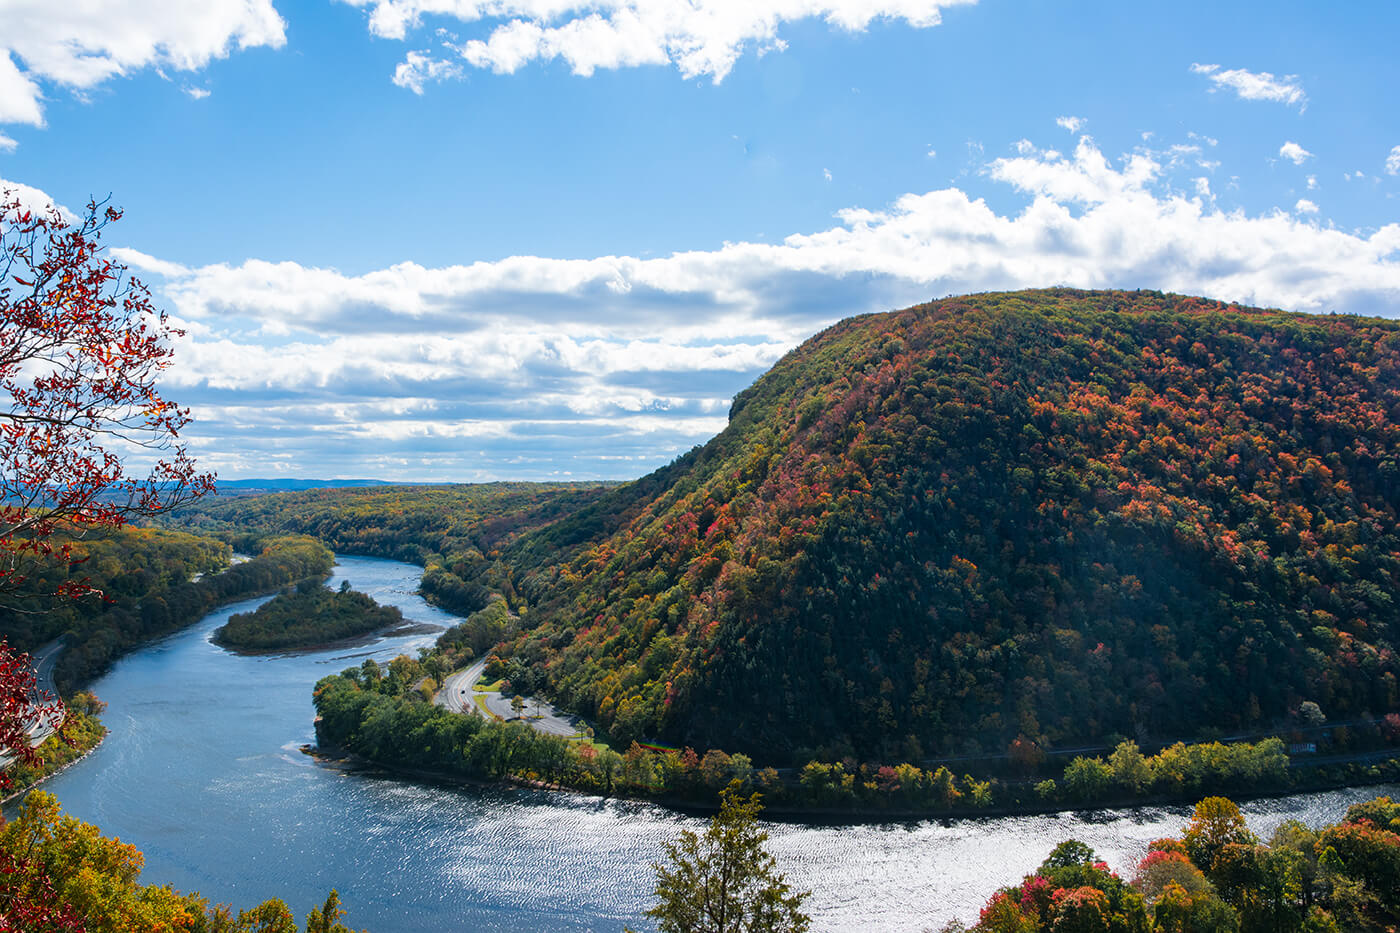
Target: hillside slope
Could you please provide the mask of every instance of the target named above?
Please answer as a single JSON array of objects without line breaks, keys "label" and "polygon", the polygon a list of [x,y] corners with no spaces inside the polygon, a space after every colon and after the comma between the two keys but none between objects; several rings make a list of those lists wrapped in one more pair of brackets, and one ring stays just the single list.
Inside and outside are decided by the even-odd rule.
[{"label": "hillside slope", "polygon": [[749,752],[767,761],[817,751],[884,758],[1001,750],[1020,732],[1056,746],[1109,736],[1188,737],[1280,724],[1311,699],[1335,722],[1397,710],[1396,594],[1400,576],[1400,327],[1389,321],[1264,311],[1157,293],[1054,290],[970,296],[845,321],[808,340],[735,400],[727,430],[653,476],[605,492],[580,511],[508,543],[503,555],[530,606],[524,631],[508,649],[526,662],[530,679],[607,729],[618,743],[646,737]]}]

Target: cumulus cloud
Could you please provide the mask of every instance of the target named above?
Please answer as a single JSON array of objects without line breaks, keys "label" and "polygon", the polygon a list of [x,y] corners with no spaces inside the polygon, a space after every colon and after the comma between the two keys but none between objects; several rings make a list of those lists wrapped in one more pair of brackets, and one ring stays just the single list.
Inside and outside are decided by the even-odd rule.
[{"label": "cumulus cloud", "polygon": [[[707,76],[719,84],[746,50],[753,48],[759,55],[787,47],[777,32],[784,23],[816,18],[845,31],[864,31],[874,19],[900,20],[917,29],[938,25],[944,8],[973,3],[977,0],[756,0],[742,4],[713,0],[662,0],[498,0],[489,4],[473,0],[341,0],[369,10],[369,29],[375,36],[403,40],[429,16],[452,18],[464,24],[481,24],[481,35],[448,47],[470,66],[508,75],[535,61],[565,60],[575,74],[587,76],[600,69],[673,64],[685,78]],[[412,52],[395,73],[395,82],[421,93],[424,76],[455,77],[454,60]]]},{"label": "cumulus cloud", "polygon": [[392,80],[395,85],[411,90],[415,94],[422,95],[426,85],[456,78],[462,75],[461,65],[449,60],[435,59],[427,52],[410,51],[405,60],[397,66]]},{"label": "cumulus cloud", "polygon": [[1078,133],[1086,123],[1085,119],[1075,116],[1062,116],[1056,119],[1057,125],[1072,133]]},{"label": "cumulus cloud", "polygon": [[1296,165],[1300,165],[1309,158],[1312,158],[1313,154],[1294,141],[1287,141],[1279,148],[1279,155],[1290,160]]},{"label": "cumulus cloud", "polygon": [[1240,99],[1271,101],[1302,107],[1306,106],[1306,95],[1296,75],[1287,75],[1280,78],[1268,72],[1251,72],[1244,69],[1222,69],[1220,65],[1195,63],[1191,67],[1191,72],[1205,76],[1215,85],[1211,90],[1227,89],[1233,91]]},{"label": "cumulus cloud", "polygon": [[574,259],[527,256],[433,268],[407,262],[358,275],[267,259],[189,268],[127,249],[115,255],[159,283],[164,301],[188,327],[171,370],[172,396],[194,407],[211,463],[272,464],[290,450],[305,476],[310,451],[326,460],[319,472],[401,475],[441,479],[639,475],[721,428],[730,398],[808,335],[839,318],[950,294],[1056,284],[1084,287],[1154,288],[1292,309],[1394,315],[1400,306],[1400,223],[1362,234],[1320,225],[1314,201],[1254,214],[1219,208],[1207,181],[1186,157],[1177,176],[1171,147],[1110,158],[1087,136],[1068,155],[1027,144],[984,166],[985,176],[1013,193],[1020,206],[1000,210],[954,186],[903,196],[883,207],[844,209],[830,227],[770,243],[740,242],[653,258],[614,256]]},{"label": "cumulus cloud", "polygon": [[1391,175],[1395,175],[1400,174],[1400,144],[1392,148],[1386,160],[1385,167],[1386,172]]},{"label": "cumulus cloud", "polygon": [[[96,2],[55,3],[50,0],[0,0],[0,18],[6,26],[0,34],[0,123],[43,125],[44,84],[81,93],[112,79],[150,66],[193,72],[234,51],[258,46],[281,47],[285,42],[284,22],[268,0],[150,0],[140,3]],[[195,89],[186,89],[193,97],[204,96]]]},{"label": "cumulus cloud", "polygon": [[12,152],[17,148],[18,144],[13,138],[3,133],[0,133],[0,152]]}]

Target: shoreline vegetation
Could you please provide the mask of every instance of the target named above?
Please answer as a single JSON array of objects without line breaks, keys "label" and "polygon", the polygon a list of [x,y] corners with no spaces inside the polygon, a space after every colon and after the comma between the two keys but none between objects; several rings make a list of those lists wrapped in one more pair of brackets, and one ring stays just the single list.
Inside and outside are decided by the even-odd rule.
[{"label": "shoreline vegetation", "polygon": [[11,783],[0,802],[0,806],[25,795],[36,787],[80,761],[96,750],[106,736],[107,730],[100,720],[100,714],[107,706],[94,695],[87,692],[79,692],[64,702],[65,720],[59,732],[49,735],[37,749],[38,759],[35,764],[17,763],[6,773]]},{"label": "shoreline vegetation", "polygon": [[0,629],[18,649],[29,651],[58,637],[64,638],[64,649],[55,666],[54,679],[61,693],[80,689],[106,672],[117,659],[156,639],[188,627],[222,605],[271,592],[302,579],[329,574],[335,558],[331,551],[312,537],[297,535],[267,536],[249,544],[253,557],[232,564],[229,543],[193,534],[142,528],[123,528],[72,541],[74,560],[62,567],[55,565],[26,583],[35,593],[56,592],[66,583],[84,582],[103,593],[47,606],[44,612],[6,612],[0,606]]},{"label": "shoreline vegetation", "polygon": [[431,651],[418,660],[401,655],[382,669],[372,661],[318,681],[314,693],[317,738],[322,750],[343,752],[388,771],[431,779],[502,782],[639,799],[681,808],[714,808],[720,792],[735,780],[741,788],[763,792],[772,814],[887,818],[1003,815],[1185,803],[1213,794],[1260,797],[1400,780],[1400,751],[1380,747],[1357,755],[1355,761],[1291,762],[1284,741],[1175,743],[1149,756],[1131,740],[1122,740],[1106,758],[1078,756],[1047,772],[1043,756],[1011,763],[1020,773],[956,772],[946,766],[811,761],[799,768],[759,767],[743,753],[648,747],[634,741],[623,754],[603,744],[538,733],[525,724],[452,713],[431,703],[446,664]]},{"label": "shoreline vegetation", "polygon": [[[138,881],[145,857],[135,846],[102,835],[98,827],[62,813],[57,798],[45,791],[30,793],[13,819],[0,825],[0,925],[7,929],[66,931],[100,930],[187,931],[237,933],[353,933],[338,921],[347,914],[334,888],[323,905],[312,909],[300,928],[286,903],[275,897],[237,913],[227,904],[212,905],[197,892],[179,892],[168,885],[142,884]],[[24,921],[17,927],[10,925],[16,920]]]},{"label": "shoreline vegetation", "polygon": [[1395,930],[1400,917],[1400,803],[1381,797],[1349,807],[1341,821],[1313,830],[1297,820],[1285,820],[1265,842],[1249,830],[1235,802],[1222,797],[1201,798],[1179,836],[1152,841],[1127,882],[1085,844],[1069,838],[1056,846],[1042,864],[1019,883],[998,889],[987,901],[973,927],[953,921],[941,933],[1055,933],[1090,930],[1115,933],[1210,931],[1217,933],[1276,931],[1291,933],[1330,933]]},{"label": "shoreline vegetation", "polygon": [[347,581],[337,592],[329,589],[322,578],[312,577],[284,589],[270,601],[251,612],[235,614],[212,634],[215,644],[242,653],[303,649],[367,635],[379,631],[403,627],[405,622],[402,612],[394,607],[380,605],[366,594],[350,589]]}]

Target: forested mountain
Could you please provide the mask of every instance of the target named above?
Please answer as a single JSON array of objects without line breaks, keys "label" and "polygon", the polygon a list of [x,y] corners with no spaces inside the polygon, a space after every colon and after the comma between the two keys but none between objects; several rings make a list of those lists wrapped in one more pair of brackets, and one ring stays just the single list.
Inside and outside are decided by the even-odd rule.
[{"label": "forested mountain", "polygon": [[1400,577],[1400,326],[1390,321],[1260,310],[1165,294],[1058,290],[970,296],[845,321],[810,339],[734,400],[728,429],[681,460],[504,549],[517,588],[529,603],[528,627],[511,647],[562,702],[595,719],[624,745],[636,736],[748,752],[766,759],[813,750],[883,758],[1003,750],[1019,733],[1056,746],[1110,737],[1187,738],[1279,726],[1310,700],[1335,722],[1397,710],[1395,594]]},{"label": "forested mountain", "polygon": [[1394,651],[1400,566],[1400,324],[1380,319],[1283,313],[1153,292],[1089,292],[1055,289],[947,299],[897,312],[851,318],[810,339],[734,400],[728,427],[710,442],[637,482],[604,488],[501,486],[320,491],[211,505],[202,520],[317,535],[340,549],[418,560],[428,567],[424,590],[460,611],[479,607],[487,591],[501,591],[523,614],[503,647],[522,690],[541,689],[593,720],[620,746],[645,738],[748,753],[761,763],[847,756],[886,761],[1004,751],[1019,734],[1044,745],[1207,738],[1289,726],[1307,701],[1336,724],[1400,711]]}]

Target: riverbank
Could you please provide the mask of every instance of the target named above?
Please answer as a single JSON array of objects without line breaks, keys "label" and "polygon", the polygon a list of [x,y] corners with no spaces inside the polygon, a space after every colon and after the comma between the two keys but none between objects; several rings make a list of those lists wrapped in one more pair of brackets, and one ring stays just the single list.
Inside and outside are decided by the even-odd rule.
[{"label": "riverbank", "polygon": [[[212,903],[244,904],[276,892],[298,917],[321,905],[330,887],[340,889],[357,927],[385,933],[470,929],[479,933],[586,933],[630,927],[644,932],[655,880],[650,868],[681,829],[703,832],[702,808],[668,809],[640,800],[397,774],[375,765],[313,761],[297,748],[314,741],[310,689],[328,673],[374,661],[388,677],[395,656],[415,657],[431,638],[396,639],[349,651],[242,657],[212,646],[208,634],[246,603],[212,613],[196,626],[132,653],[94,687],[110,705],[108,737],[92,755],[46,784],[68,813],[145,852],[144,882],[198,891]],[[1178,833],[1186,818],[1180,809],[1145,809],[1002,819],[902,819],[888,812],[857,826],[841,814],[767,823],[772,851],[795,888],[812,891],[813,933],[937,930],[952,919],[972,920],[995,888],[1017,882],[1067,836],[1083,841],[1114,867],[1131,872],[1151,840]],[[401,564],[343,556],[333,587],[344,578],[379,601],[398,605],[410,620],[450,626],[457,620],[428,606],[414,593],[421,571]],[[1399,786],[1368,793],[1340,792],[1247,805],[1252,828],[1264,838],[1284,819],[1296,817],[1315,827],[1337,821],[1351,804],[1385,793],[1400,797]],[[409,745],[431,734],[403,735]]]},{"label": "riverbank", "polygon": [[[804,806],[772,802],[764,796],[764,819],[773,822],[818,826],[871,825],[916,821],[974,821],[990,819],[1068,815],[1085,816],[1105,812],[1190,807],[1206,796],[1226,796],[1239,803],[1282,800],[1303,795],[1392,785],[1400,781],[1400,758],[1390,760],[1395,767],[1382,776],[1367,777],[1342,783],[1317,781],[1269,790],[1225,793],[1209,789],[1189,794],[1107,798],[1089,805],[994,805],[983,808],[877,808]],[[302,751],[323,765],[350,773],[378,773],[432,786],[454,786],[480,788],[513,788],[550,791],[579,797],[645,803],[688,815],[705,816],[720,810],[719,797],[689,797],[589,791],[554,782],[511,775],[500,778],[484,778],[447,770],[411,766],[373,759],[335,744],[322,744],[319,739],[315,746],[304,746]],[[762,787],[748,786],[744,790],[765,793]]]},{"label": "riverbank", "polygon": [[[1282,741],[1271,738],[1258,743],[1174,745],[1145,757],[1130,740],[1120,743],[1108,760],[1075,758],[1061,774],[1063,789],[1053,778],[1005,780],[906,765],[886,766],[813,762],[782,775],[774,768],[756,769],[746,756],[711,750],[645,748],[634,743],[625,753],[534,731],[525,723],[458,714],[428,702],[413,687],[421,673],[418,660],[398,658],[392,676],[364,667],[321,678],[314,691],[317,739],[325,748],[351,752],[387,771],[439,780],[456,780],[569,790],[606,798],[633,799],[698,813],[715,807],[719,792],[732,782],[763,794],[769,811],[789,819],[876,821],[1027,815],[1186,804],[1214,795],[1253,799],[1400,780],[1400,760],[1392,751],[1366,753],[1368,758],[1385,755],[1384,760],[1291,767]],[[466,687],[458,685],[449,698],[464,706]]]},{"label": "riverbank", "polygon": [[66,719],[59,734],[51,734],[36,749],[39,759],[36,765],[18,764],[7,773],[12,783],[0,802],[1,806],[26,794],[38,786],[64,772],[96,751],[106,737],[108,731],[98,717],[106,705],[89,693],[79,693],[65,704]]}]

